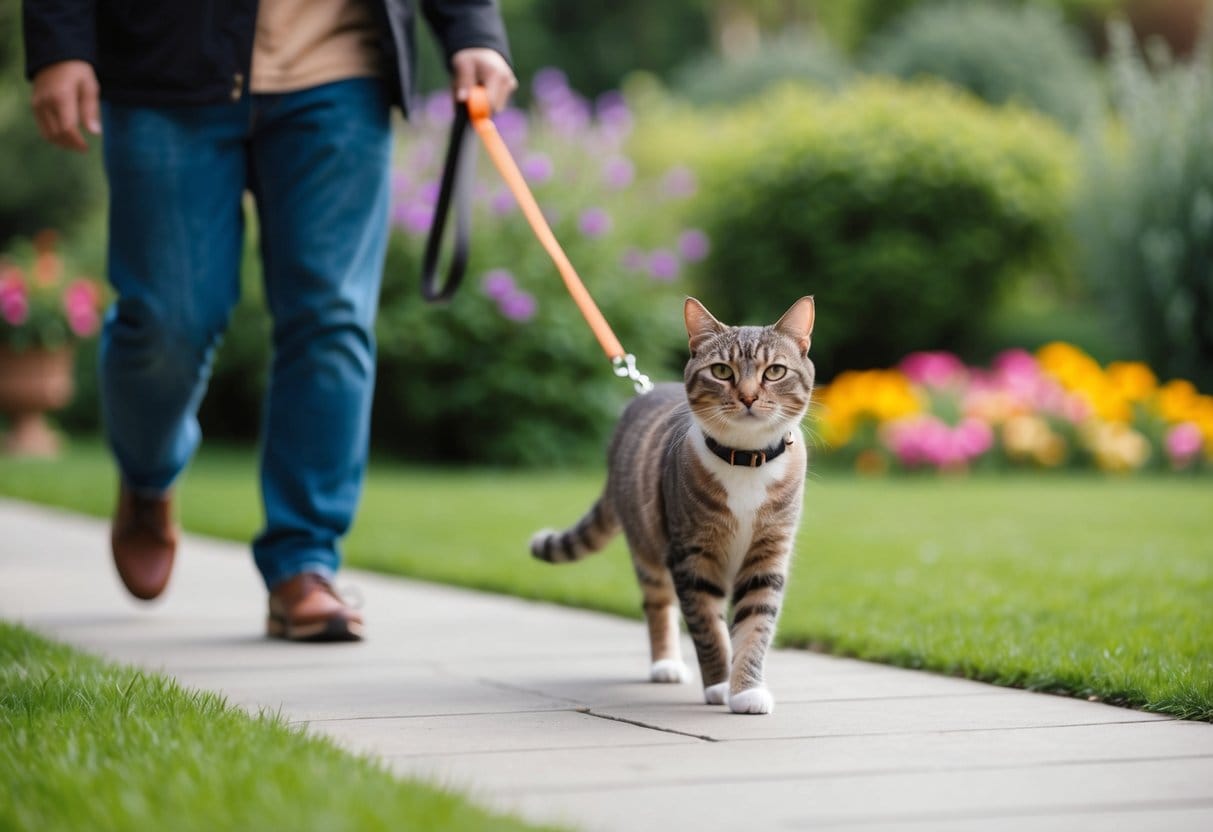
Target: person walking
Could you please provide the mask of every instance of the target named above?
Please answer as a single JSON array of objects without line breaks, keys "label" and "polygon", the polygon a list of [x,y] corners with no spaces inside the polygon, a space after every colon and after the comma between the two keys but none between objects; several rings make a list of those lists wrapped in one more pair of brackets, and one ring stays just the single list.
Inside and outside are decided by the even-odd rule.
[{"label": "person walking", "polygon": [[[202,438],[196,415],[207,385],[211,360],[239,294],[239,270],[244,237],[243,193],[251,191],[256,206],[266,302],[273,320],[273,352],[261,442],[260,481],[266,524],[251,545],[268,593],[267,634],[290,640],[359,640],[364,620],[332,587],[340,562],[339,546],[356,510],[367,460],[375,359],[373,330],[388,232],[392,104],[409,116],[416,94],[415,7],[407,0],[202,0],[189,3],[123,2],[116,0],[24,0],[23,29],[34,116],[44,139],[69,150],[88,151],[87,134],[101,135],[109,194],[107,272],[117,298],[107,314],[100,341],[100,396],[105,432],[121,478],[110,542],[117,571],[129,593],[146,601],[160,596],[169,581],[177,547],[171,490]],[[421,0],[421,10],[447,57],[455,99],[463,101],[473,84],[484,84],[495,109],[502,108],[517,85],[496,0]]]}]

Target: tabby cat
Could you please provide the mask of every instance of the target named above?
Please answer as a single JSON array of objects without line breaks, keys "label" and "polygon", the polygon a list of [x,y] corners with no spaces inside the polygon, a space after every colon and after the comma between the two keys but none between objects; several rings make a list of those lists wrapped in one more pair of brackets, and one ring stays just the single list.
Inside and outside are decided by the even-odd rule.
[{"label": "tabby cat", "polygon": [[[678,602],[697,654],[707,704],[726,704],[735,713],[771,713],[775,701],[764,683],[764,659],[774,633],[800,515],[807,458],[799,427],[809,405],[816,370],[808,355],[814,318],[814,299],[806,296],[795,303],[772,327],[729,327],[717,321],[699,301],[689,297],[684,311],[691,355],[684,372],[684,385],[664,384],[633,400],[625,410],[610,445],[607,483],[601,497],[575,527],[563,532],[541,531],[530,541],[533,556],[552,563],[570,562],[602,548],[620,530],[624,531],[642,593],[650,641],[652,682],[686,682],[690,675],[680,656]],[[726,602],[731,599],[732,623],[726,626]]]}]

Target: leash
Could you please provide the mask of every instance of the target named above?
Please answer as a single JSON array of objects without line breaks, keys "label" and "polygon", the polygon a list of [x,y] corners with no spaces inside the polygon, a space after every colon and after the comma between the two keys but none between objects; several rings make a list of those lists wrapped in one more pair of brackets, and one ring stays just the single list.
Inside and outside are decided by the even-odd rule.
[{"label": "leash", "polygon": [[[611,364],[615,375],[630,380],[637,393],[647,393],[653,386],[651,380],[637,369],[635,356],[625,351],[555,237],[517,165],[491,119],[491,108],[485,88],[473,86],[465,109],[457,107],[447,152],[434,218],[425,249],[421,285],[422,296],[431,303],[449,301],[460,286],[467,265],[471,216],[471,190],[474,168],[474,153],[468,152],[472,137],[468,130],[470,125],[479,136],[489,156],[513,195],[534,233],[555,264],[569,293]],[[455,226],[452,257],[444,284],[438,282],[438,260],[452,197],[455,203]]]}]

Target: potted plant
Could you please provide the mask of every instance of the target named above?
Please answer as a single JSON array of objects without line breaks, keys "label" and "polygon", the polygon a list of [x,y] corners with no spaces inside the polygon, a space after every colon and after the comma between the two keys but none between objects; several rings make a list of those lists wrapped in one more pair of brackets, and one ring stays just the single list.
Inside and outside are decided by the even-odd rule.
[{"label": "potted plant", "polygon": [[71,275],[55,247],[56,234],[44,231],[31,242],[21,243],[0,257],[0,412],[8,416],[9,428],[0,447],[5,454],[28,456],[51,456],[59,452],[59,439],[46,422],[45,414],[66,406],[73,394],[73,364],[75,343],[94,336],[100,327],[102,295],[100,284],[90,278]]}]

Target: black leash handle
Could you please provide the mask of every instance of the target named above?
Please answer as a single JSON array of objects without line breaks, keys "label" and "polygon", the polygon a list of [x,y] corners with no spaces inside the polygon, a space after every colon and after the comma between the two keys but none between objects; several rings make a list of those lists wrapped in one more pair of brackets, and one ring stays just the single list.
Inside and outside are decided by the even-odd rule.
[{"label": "black leash handle", "polygon": [[[471,201],[475,162],[475,152],[469,146],[475,139],[468,129],[470,124],[466,107],[457,104],[445,161],[437,204],[426,244],[420,287],[423,298],[429,303],[442,303],[450,300],[459,288],[467,266],[471,221]],[[455,227],[451,258],[445,282],[440,285],[438,281],[438,262],[452,197],[454,201]]]}]

